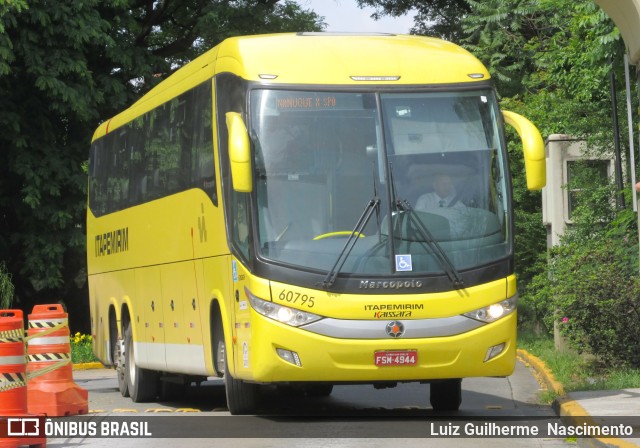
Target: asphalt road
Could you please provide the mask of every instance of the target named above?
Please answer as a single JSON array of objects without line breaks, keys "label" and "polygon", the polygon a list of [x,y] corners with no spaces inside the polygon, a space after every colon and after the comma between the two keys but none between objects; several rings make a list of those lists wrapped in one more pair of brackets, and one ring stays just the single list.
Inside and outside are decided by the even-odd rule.
[{"label": "asphalt road", "polygon": [[[490,421],[524,428],[535,422],[553,421],[556,417],[550,406],[538,403],[539,383],[527,368],[518,362],[515,374],[507,378],[476,378],[463,380],[463,403],[458,413],[444,416],[433,412],[429,404],[429,386],[415,383],[403,384],[391,389],[376,390],[371,386],[336,386],[331,396],[323,398],[296,396],[284,397],[274,389],[264,392],[262,408],[257,416],[238,417],[230,415],[226,408],[224,388],[220,380],[214,380],[189,388],[186,394],[178,400],[169,402],[135,403],[119,395],[114,371],[103,369],[74,372],[75,383],[89,391],[89,415],[73,419],[55,420],[65,422],[78,421],[86,426],[76,426],[80,432],[92,429],[99,434],[103,426],[109,428],[109,437],[70,437],[67,431],[64,437],[49,437],[47,447],[155,447],[161,446],[204,447],[228,446],[247,447],[377,447],[399,445],[404,448],[428,446],[489,448],[502,447],[555,447],[576,446],[558,437],[463,437],[468,430],[496,435],[488,426]],[[135,431],[151,433],[151,437],[131,438]],[[115,438],[115,431],[119,431],[121,437]]]}]

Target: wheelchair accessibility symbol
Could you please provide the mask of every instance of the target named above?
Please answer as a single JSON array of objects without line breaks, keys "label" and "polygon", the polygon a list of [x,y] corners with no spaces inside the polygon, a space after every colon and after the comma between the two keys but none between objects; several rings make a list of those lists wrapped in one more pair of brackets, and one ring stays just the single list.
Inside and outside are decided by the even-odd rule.
[{"label": "wheelchair accessibility symbol", "polygon": [[396,267],[396,272],[403,272],[412,271],[412,261],[411,254],[407,254],[399,255],[395,255]]}]

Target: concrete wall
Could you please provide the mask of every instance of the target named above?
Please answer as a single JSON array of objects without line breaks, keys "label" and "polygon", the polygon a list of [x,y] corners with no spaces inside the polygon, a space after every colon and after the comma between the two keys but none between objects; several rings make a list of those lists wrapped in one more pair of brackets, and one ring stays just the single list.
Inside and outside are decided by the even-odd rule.
[{"label": "concrete wall", "polygon": [[550,247],[559,244],[561,235],[563,235],[567,225],[571,224],[569,217],[569,207],[568,192],[565,187],[568,181],[568,162],[579,160],[608,160],[608,176],[614,177],[614,163],[613,156],[609,157],[605,156],[599,157],[586,154],[586,143],[564,134],[554,134],[549,136],[545,143],[547,179],[546,187],[542,189],[543,222],[547,229],[547,246]]}]

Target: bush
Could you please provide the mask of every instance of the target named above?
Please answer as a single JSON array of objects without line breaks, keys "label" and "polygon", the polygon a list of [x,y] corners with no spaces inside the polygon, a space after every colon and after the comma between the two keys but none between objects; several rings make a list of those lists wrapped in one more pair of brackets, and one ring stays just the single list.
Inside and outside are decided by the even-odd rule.
[{"label": "bush", "polygon": [[608,364],[619,365],[640,366],[640,281],[638,277],[637,261],[632,263],[632,251],[636,256],[638,250],[637,241],[631,242],[624,237],[607,234],[593,238],[589,244],[569,244],[561,246],[554,254],[551,264],[552,286],[555,300],[556,316],[559,321],[561,333],[566,337],[572,346],[580,352],[589,352]]},{"label": "bush", "polygon": [[572,218],[574,223],[567,230],[559,246],[549,251],[549,260],[546,272],[537,276],[531,283],[531,294],[527,296],[526,305],[541,317],[548,329],[553,328],[554,321],[558,322],[561,333],[578,352],[588,352],[609,365],[640,367],[640,281],[638,273],[638,240],[635,214],[629,210],[618,211],[615,206],[615,190],[609,185],[594,185],[592,181],[590,187],[581,191],[580,204],[574,211]]},{"label": "bush", "polygon": [[518,305],[518,324],[521,329],[527,331],[532,331],[538,336],[548,335],[553,332],[555,316],[554,308],[555,304],[553,289],[549,277],[548,261],[546,261],[540,268],[540,273],[534,276],[532,280],[522,288]]}]

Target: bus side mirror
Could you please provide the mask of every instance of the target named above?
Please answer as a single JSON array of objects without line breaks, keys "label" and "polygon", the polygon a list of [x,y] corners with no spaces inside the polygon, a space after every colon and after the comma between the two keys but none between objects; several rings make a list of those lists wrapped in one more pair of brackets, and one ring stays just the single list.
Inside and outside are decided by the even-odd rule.
[{"label": "bus side mirror", "polygon": [[246,126],[240,114],[235,112],[229,112],[225,114],[229,140],[228,145],[232,182],[234,190],[240,192],[251,192],[253,187],[252,182],[253,177],[252,172],[249,136]]},{"label": "bus side mirror", "polygon": [[533,123],[526,118],[513,112],[502,111],[505,123],[515,128],[522,141],[525,164],[527,187],[530,190],[541,190],[546,184],[546,165],[544,143],[542,138],[538,130]]}]

